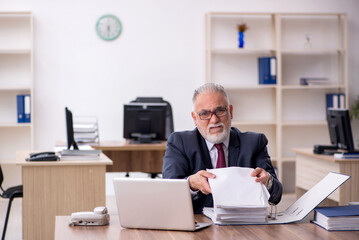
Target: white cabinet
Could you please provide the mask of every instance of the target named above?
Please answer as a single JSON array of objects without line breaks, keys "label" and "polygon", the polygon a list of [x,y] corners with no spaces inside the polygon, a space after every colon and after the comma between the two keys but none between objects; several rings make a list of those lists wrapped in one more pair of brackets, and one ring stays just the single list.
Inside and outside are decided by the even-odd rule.
[{"label": "white cabinet", "polygon": [[[237,127],[242,131],[253,131],[265,133],[269,141],[268,149],[274,163],[278,169],[279,177],[283,184],[286,192],[294,191],[295,168],[294,155],[290,148],[313,147],[314,144],[329,144],[329,137],[326,122],[326,93],[341,92],[346,93],[346,103],[348,103],[347,71],[347,15],[342,13],[315,14],[297,13],[207,13],[206,18],[206,82],[215,82],[224,86],[229,94],[231,102],[234,106],[234,114],[233,125]],[[258,57],[277,57],[277,83],[273,85],[258,84]],[[238,39],[237,24],[246,23],[249,28],[245,33],[244,48],[238,48]],[[302,77],[329,79],[326,84],[304,86],[299,84]]]},{"label": "white cabinet", "polygon": [[[33,149],[33,124],[34,120],[33,101],[33,20],[31,12],[0,12],[0,104],[0,164],[13,164],[15,159],[16,150]],[[31,123],[18,123],[17,118],[17,94],[30,94],[31,98]]]}]

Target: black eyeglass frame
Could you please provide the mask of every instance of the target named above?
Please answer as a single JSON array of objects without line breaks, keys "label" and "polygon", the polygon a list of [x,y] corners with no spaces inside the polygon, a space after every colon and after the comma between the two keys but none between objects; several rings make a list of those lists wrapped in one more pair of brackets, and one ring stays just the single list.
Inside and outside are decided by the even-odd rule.
[{"label": "black eyeglass frame", "polygon": [[[202,110],[201,112],[197,113],[196,113],[202,121],[203,120],[210,120],[214,114],[218,118],[223,117],[228,115],[228,112],[229,108],[227,107],[220,106],[216,108],[215,111],[210,111]],[[203,117],[203,114],[211,114],[207,117]],[[221,114],[219,115],[218,111],[224,111],[223,114]]]}]

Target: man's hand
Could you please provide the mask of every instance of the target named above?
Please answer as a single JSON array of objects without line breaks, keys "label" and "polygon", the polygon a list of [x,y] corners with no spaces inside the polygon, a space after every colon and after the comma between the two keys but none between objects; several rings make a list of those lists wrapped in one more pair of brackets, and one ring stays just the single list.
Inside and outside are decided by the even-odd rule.
[{"label": "man's hand", "polygon": [[204,170],[202,170],[191,176],[188,179],[190,186],[190,188],[194,191],[200,190],[202,193],[206,194],[206,195],[211,193],[211,190],[208,182],[208,178],[213,178],[217,177],[213,174]]},{"label": "man's hand", "polygon": [[256,177],[255,180],[256,182],[260,182],[264,184],[266,186],[267,186],[270,178],[269,172],[268,174],[264,169],[258,167],[252,171],[251,176],[252,177]]}]

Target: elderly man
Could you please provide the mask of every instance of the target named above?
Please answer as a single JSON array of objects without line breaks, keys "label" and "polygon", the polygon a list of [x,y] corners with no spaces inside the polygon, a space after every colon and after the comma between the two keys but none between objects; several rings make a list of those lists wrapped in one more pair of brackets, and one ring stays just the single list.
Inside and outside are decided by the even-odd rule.
[{"label": "elderly man", "polygon": [[163,160],[163,178],[180,179],[188,179],[192,193],[193,208],[195,213],[202,213],[203,207],[209,207],[213,206],[213,201],[210,187],[208,182],[208,178],[215,178],[215,175],[205,170],[216,168],[235,166],[255,168],[251,175],[255,177],[255,181],[263,183],[267,188],[270,194],[270,203],[277,204],[281,200],[282,192],[282,186],[277,178],[267,151],[267,145],[268,141],[264,134],[249,132],[240,132],[237,128],[231,127],[231,121],[233,117],[233,108],[223,87],[217,84],[211,83],[207,83],[195,90],[193,97],[193,108],[192,117],[196,126],[194,130],[190,131],[176,132],[172,133],[168,139],[166,153]]}]

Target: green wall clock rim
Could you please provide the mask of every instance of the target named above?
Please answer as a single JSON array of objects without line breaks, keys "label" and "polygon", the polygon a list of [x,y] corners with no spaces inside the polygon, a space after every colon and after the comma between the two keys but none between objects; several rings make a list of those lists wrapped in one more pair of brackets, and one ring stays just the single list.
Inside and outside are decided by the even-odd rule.
[{"label": "green wall clock rim", "polygon": [[[101,39],[109,41],[118,38],[122,31],[122,26],[121,22],[118,17],[112,14],[104,14],[97,20],[96,25],[96,32],[97,34]],[[119,29],[116,34],[112,37],[106,37],[101,34],[98,29],[100,21],[105,18],[109,18],[107,17],[114,19],[118,24],[119,25]]]}]

